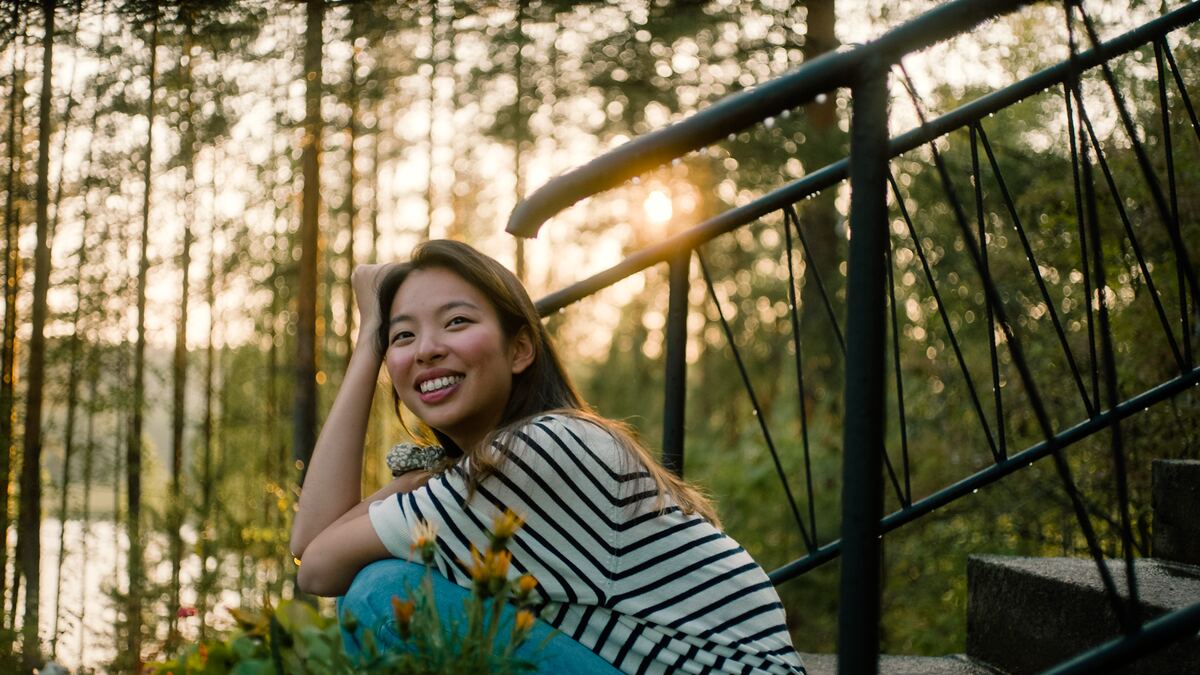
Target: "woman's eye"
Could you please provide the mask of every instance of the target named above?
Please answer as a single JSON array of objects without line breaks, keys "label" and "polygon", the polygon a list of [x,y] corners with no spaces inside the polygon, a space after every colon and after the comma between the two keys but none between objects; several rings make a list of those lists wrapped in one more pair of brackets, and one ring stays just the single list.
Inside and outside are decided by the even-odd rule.
[{"label": "woman's eye", "polygon": [[393,344],[405,341],[410,339],[413,337],[413,333],[409,331],[400,331],[394,334],[391,341]]},{"label": "woman's eye", "polygon": [[465,317],[457,316],[452,318],[447,322],[447,326],[452,326],[463,325],[471,322]]}]

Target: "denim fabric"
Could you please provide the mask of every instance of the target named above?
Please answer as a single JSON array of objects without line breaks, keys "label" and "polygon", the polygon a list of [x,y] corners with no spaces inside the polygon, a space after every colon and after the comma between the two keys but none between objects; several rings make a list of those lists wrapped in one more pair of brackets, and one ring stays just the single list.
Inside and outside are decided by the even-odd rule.
[{"label": "denim fabric", "polygon": [[[356,618],[359,628],[354,636],[343,626],[342,635],[347,652],[353,656],[362,652],[360,640],[363,627],[371,628],[380,649],[394,648],[404,644],[397,632],[391,602],[392,595],[404,598],[420,587],[425,571],[422,565],[398,559],[389,559],[372,563],[359,572],[345,596],[337,600],[339,622],[349,612]],[[536,662],[539,673],[575,673],[581,675],[609,675],[619,672],[611,664],[568,636],[556,632],[548,623],[538,620],[517,652],[519,656]],[[470,592],[434,572],[432,578],[436,606],[442,620],[455,619],[465,626],[464,602],[471,596]],[[512,606],[506,606],[502,613],[499,635],[509,635],[516,611]]]}]

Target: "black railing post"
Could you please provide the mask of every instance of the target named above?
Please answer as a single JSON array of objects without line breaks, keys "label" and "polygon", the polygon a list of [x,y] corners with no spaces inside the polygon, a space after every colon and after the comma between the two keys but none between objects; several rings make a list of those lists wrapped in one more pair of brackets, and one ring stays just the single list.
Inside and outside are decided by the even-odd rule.
[{"label": "black railing post", "polygon": [[683,476],[686,381],[686,352],[689,276],[691,253],[690,249],[681,252],[669,260],[669,303],[666,323],[663,434],[663,446],[662,462],[665,467],[679,476]]},{"label": "black railing post", "polygon": [[847,341],[842,496],[842,557],[839,614],[838,669],[840,674],[876,674],[879,656],[881,571],[882,464],[879,450],[884,444],[886,289],[885,253],[888,240],[887,217],[888,107],[887,64],[880,60],[866,63],[853,87],[849,176],[851,191],[847,313]]}]

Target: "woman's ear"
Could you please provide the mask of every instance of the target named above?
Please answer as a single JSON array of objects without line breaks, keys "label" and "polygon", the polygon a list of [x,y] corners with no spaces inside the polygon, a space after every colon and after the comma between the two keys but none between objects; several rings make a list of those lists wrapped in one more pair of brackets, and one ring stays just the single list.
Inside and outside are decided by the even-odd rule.
[{"label": "woman's ear", "polygon": [[511,372],[515,375],[522,373],[531,365],[534,359],[534,348],[533,341],[528,328],[522,327],[516,336],[511,340],[510,349]]}]

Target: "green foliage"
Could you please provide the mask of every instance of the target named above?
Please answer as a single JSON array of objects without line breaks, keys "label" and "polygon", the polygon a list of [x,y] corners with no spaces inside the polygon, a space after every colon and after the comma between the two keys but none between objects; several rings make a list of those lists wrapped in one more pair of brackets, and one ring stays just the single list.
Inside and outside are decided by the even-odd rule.
[{"label": "green foliage", "polygon": [[339,627],[336,621],[321,615],[312,605],[296,600],[283,600],[274,608],[269,607],[257,613],[234,609],[230,610],[239,623],[239,629],[223,639],[210,639],[188,647],[174,659],[151,666],[153,673],[187,673],[211,675],[223,674],[244,675],[281,672],[296,673],[354,673],[353,664],[343,651]]},{"label": "green foliage", "polygon": [[[302,600],[283,600],[258,612],[230,608],[240,627],[225,638],[206,640],[191,646],[169,661],[151,664],[151,672],[161,675],[254,675],[274,673],[333,675],[364,673],[376,675],[470,675],[484,672],[505,675],[537,670],[535,662],[515,652],[525,641],[536,619],[530,607],[536,582],[529,574],[512,581],[507,577],[511,556],[506,547],[523,521],[508,511],[494,523],[488,550],[481,554],[475,551],[470,571],[474,582],[471,596],[465,606],[466,625],[459,617],[440,617],[436,604],[432,580],[437,528],[425,523],[414,531],[414,552],[421,557],[426,570],[420,587],[406,600],[392,596],[393,617],[377,626],[365,626],[347,612],[340,623]],[[377,636],[383,630],[395,630],[403,645],[394,649],[381,649]],[[362,654],[347,654],[342,637],[343,628],[362,645]],[[520,607],[509,630],[500,615],[510,600]]]}]

